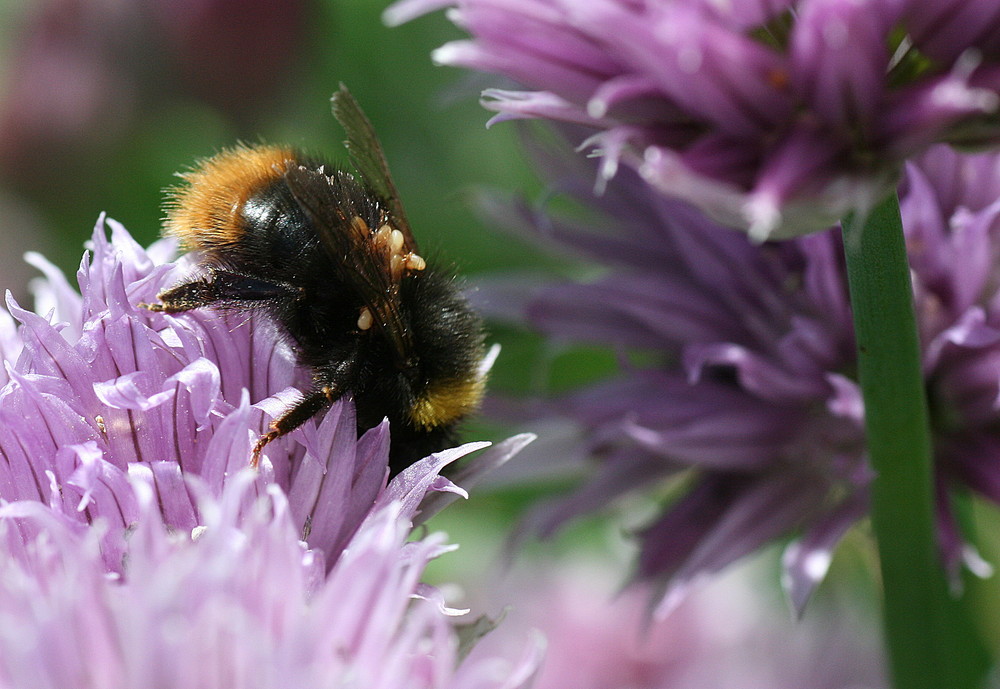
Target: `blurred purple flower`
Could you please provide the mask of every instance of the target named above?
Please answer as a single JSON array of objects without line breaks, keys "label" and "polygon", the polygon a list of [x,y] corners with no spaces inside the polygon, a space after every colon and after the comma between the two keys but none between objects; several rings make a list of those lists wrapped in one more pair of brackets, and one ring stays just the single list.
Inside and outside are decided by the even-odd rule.
[{"label": "blurred purple flower", "polygon": [[657,190],[692,202],[723,224],[745,228],[758,240],[787,237],[823,229],[852,210],[868,208],[895,184],[902,161],[938,141],[994,145],[1000,135],[1000,12],[992,0],[777,0],[766,2],[587,0],[401,0],[385,13],[391,25],[439,8],[453,6],[448,16],[473,38],[445,44],[434,53],[436,62],[502,74],[531,91],[486,90],[486,106],[501,113],[493,120],[538,117],[587,125],[593,134],[582,143],[603,156],[599,179],[607,181],[622,161],[635,168]]},{"label": "blurred purple flower", "polygon": [[[592,198],[582,160],[567,153],[548,160],[557,187],[583,203],[597,204],[605,215],[588,226],[521,206],[519,214],[494,206],[498,221],[519,220],[565,256],[567,250],[607,265],[606,276],[589,283],[556,284],[538,289],[484,289],[483,312],[509,313],[518,299],[530,323],[556,341],[610,345],[623,354],[620,376],[543,405],[544,412],[575,421],[582,441],[570,450],[579,458],[597,456],[599,463],[579,491],[535,513],[533,527],[546,535],[571,518],[608,504],[627,493],[646,491],[669,478],[686,477],[677,498],[641,531],[637,579],[658,581],[667,587],[664,610],[675,603],[695,579],[717,571],[774,539],[798,536],[785,551],[786,588],[799,609],[827,570],[834,547],[850,526],[867,514],[871,472],[865,456],[862,399],[855,379],[856,359],[840,237],[834,231],[762,246],[711,222],[689,205],[657,195],[631,171],[623,171],[600,199]],[[935,146],[906,167],[901,206],[912,268],[934,438],[938,489],[939,539],[945,564],[953,575],[963,562],[975,568],[984,565],[964,545],[948,505],[951,490],[966,487],[1000,503],[1000,215],[1000,157],[992,154],[960,156],[945,146]]]},{"label": "blurred purple flower", "polygon": [[294,78],[295,68],[304,57],[309,38],[308,21],[312,7],[304,0],[187,0],[183,2],[151,2],[145,8],[146,20],[153,28],[154,37],[163,43],[169,62],[165,81],[173,81],[185,91],[207,102],[221,111],[256,127],[264,105],[273,106],[287,96],[286,83]]},{"label": "blurred purple flower", "polygon": [[199,98],[249,130],[258,130],[260,113],[286,99],[288,82],[307,42],[307,4],[302,0],[184,0],[180,2],[157,0],[142,3],[94,2],[87,0],[39,0],[13,8],[4,17],[10,29],[0,90],[0,174],[20,187],[31,186],[56,189],[50,170],[56,165],[83,174],[129,140],[129,135],[144,115],[160,115],[179,99]]},{"label": "blurred purple flower", "polygon": [[[405,544],[413,519],[425,520],[443,501],[430,494],[466,495],[439,471],[454,460],[487,445],[478,442],[434,454],[409,467],[387,485],[389,430],[386,422],[358,437],[351,401],[336,403],[321,420],[268,447],[259,472],[248,471],[250,448],[270,413],[281,409],[302,374],[271,324],[237,313],[192,312],[173,317],[135,308],[190,268],[186,260],[170,264],[174,246],[164,239],[145,252],[117,222],[100,220],[78,274],[81,297],[57,270],[38,255],[28,257],[46,276],[35,287],[39,313],[23,309],[7,296],[12,317],[0,313],[0,356],[6,365],[0,402],[0,612],[11,635],[0,632],[0,684],[44,686],[137,686],[155,677],[169,686],[277,686],[287,677],[291,686],[338,686],[348,677],[366,687],[507,687],[480,668],[455,670],[458,637],[446,619],[440,594],[418,582],[426,561],[447,549],[438,535]],[[501,464],[528,440],[521,435],[480,455],[464,474]],[[517,668],[525,680],[535,657],[530,654]],[[430,600],[407,611],[414,596]]]},{"label": "blurred purple flower", "polygon": [[68,156],[81,149],[105,146],[121,132],[133,111],[137,72],[146,61],[126,58],[132,38],[141,23],[138,8],[127,4],[87,2],[83,0],[45,0],[20,7],[20,13],[8,18],[15,27],[10,47],[6,50],[0,110],[0,155],[4,178],[22,181],[36,174],[41,176],[36,158],[46,158],[50,171],[52,158]]},{"label": "blurred purple flower", "polygon": [[492,580],[469,592],[485,610],[514,601],[501,626],[475,648],[470,658],[515,653],[534,629],[547,639],[546,660],[532,689],[604,689],[620,687],[635,689],[878,689],[887,687],[875,621],[858,603],[858,590],[832,601],[819,599],[803,620],[792,620],[773,597],[760,572],[743,566],[689,596],[666,620],[648,620],[648,592],[639,587],[614,595],[620,576],[607,556],[599,563],[586,559],[534,562],[497,582]]}]

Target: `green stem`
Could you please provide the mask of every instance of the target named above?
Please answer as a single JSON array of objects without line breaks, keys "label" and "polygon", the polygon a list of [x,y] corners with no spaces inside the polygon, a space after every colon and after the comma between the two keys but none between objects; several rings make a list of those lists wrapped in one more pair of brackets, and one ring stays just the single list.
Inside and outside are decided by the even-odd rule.
[{"label": "green stem", "polygon": [[884,629],[893,684],[896,689],[979,689],[987,660],[961,604],[948,593],[935,538],[935,513],[928,415],[908,263],[897,195],[893,193],[865,218],[853,217],[843,221],[844,244],[859,359],[859,376],[864,400],[868,453],[876,475],[871,490],[872,522],[879,550],[884,594]]}]

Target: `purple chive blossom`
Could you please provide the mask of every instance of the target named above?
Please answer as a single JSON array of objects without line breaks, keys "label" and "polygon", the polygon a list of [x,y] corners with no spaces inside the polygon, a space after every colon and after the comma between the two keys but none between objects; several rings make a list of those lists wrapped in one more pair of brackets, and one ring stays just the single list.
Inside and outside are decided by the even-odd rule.
[{"label": "purple chive blossom", "polygon": [[257,475],[245,468],[231,478],[217,498],[202,481],[188,483],[202,521],[193,531],[178,531],[164,521],[153,472],[141,472],[109,489],[119,501],[132,505],[136,522],[127,539],[124,575],[108,577],[98,529],[85,527],[61,509],[30,500],[3,504],[0,513],[0,686],[111,689],[143,686],[226,689],[356,687],[366,689],[514,689],[526,687],[539,661],[540,644],[522,645],[518,661],[509,663],[485,654],[475,661],[462,661],[453,619],[464,612],[445,607],[440,593],[418,583],[428,560],[452,549],[438,533],[408,543],[411,519],[426,485],[413,489],[396,480],[375,502],[328,572],[322,551],[312,550],[299,540],[300,531],[288,499],[275,484],[256,498]]},{"label": "purple chive blossom", "polygon": [[[517,217],[507,207],[497,218],[518,218],[552,247],[605,264],[607,274],[592,282],[548,285],[526,296],[518,287],[495,293],[500,314],[509,314],[519,298],[529,323],[556,341],[609,345],[623,353],[620,375],[543,405],[548,413],[571,420],[581,428],[571,456],[599,460],[576,493],[537,512],[532,525],[547,534],[571,518],[673,478],[685,477],[684,490],[637,534],[641,548],[636,577],[665,585],[664,610],[676,602],[694,580],[715,572],[775,539],[793,538],[784,555],[785,586],[799,609],[826,572],[834,548],[849,527],[867,514],[871,472],[865,454],[862,399],[856,379],[856,358],[840,236],[833,231],[762,246],[711,222],[689,205],[657,195],[632,172],[624,171],[596,201],[587,186],[590,169],[568,154],[547,161],[558,187],[584,203],[596,204],[604,214],[587,227],[522,206]],[[944,563],[954,576],[963,563],[976,569],[983,565],[964,544],[948,504],[952,490],[968,488],[1000,504],[1000,272],[1000,155],[959,156],[946,146],[935,146],[907,166],[901,189],[901,206],[910,256],[932,422],[938,492],[938,536]]]},{"label": "purple chive blossom", "polygon": [[[172,317],[137,308],[192,269],[186,260],[168,264],[174,248],[166,239],[143,251],[117,222],[101,220],[93,235],[92,255],[85,256],[78,275],[81,295],[70,287],[62,274],[38,255],[28,257],[48,278],[36,286],[39,313],[23,309],[8,296],[8,308],[20,327],[0,311],[0,350],[5,362],[5,386],[0,392],[0,496],[6,501],[33,500],[59,505],[82,523],[104,516],[116,526],[107,532],[109,566],[114,568],[124,529],[132,523],[135,505],[115,501],[113,488],[137,471],[148,472],[165,518],[171,526],[190,530],[198,524],[197,508],[183,477],[198,476],[214,496],[220,494],[226,478],[248,465],[250,447],[268,421],[294,399],[304,376],[270,322],[239,312],[224,315],[206,308]],[[313,547],[337,553],[385,486],[389,430],[386,422],[357,439],[352,404],[336,404],[320,424],[308,423],[302,431],[268,445],[255,491],[261,493],[273,482],[287,494],[295,523]],[[513,439],[482,457],[483,466],[504,461],[524,439]],[[443,453],[433,464],[439,467],[484,445],[472,444]],[[442,478],[434,489],[457,490]],[[111,230],[110,242],[105,235],[105,223]]]},{"label": "purple chive blossom", "polygon": [[[271,325],[243,314],[200,311],[170,317],[136,308],[190,268],[186,261],[170,264],[173,246],[164,240],[143,251],[118,223],[100,221],[78,275],[79,295],[44,258],[29,257],[47,278],[35,286],[38,314],[7,299],[11,315],[0,313],[0,353],[5,363],[0,400],[0,613],[7,633],[0,631],[0,685],[65,686],[147,686],[154,678],[164,686],[340,686],[349,681],[360,687],[519,687],[530,675],[535,649],[504,684],[489,666],[456,666],[457,636],[438,592],[418,582],[427,560],[449,549],[438,534],[405,544],[413,521],[425,519],[449,497],[466,493],[439,473],[447,464],[488,444],[476,442],[434,454],[412,465],[387,484],[389,432],[386,422],[358,437],[353,406],[348,399],[335,404],[321,420],[269,445],[258,473],[248,469],[250,449],[266,420],[291,399],[302,376]],[[482,454],[463,472],[468,479],[505,461],[530,438],[519,435]]]},{"label": "purple chive blossom", "polygon": [[824,229],[851,210],[867,208],[893,187],[903,161],[939,141],[992,146],[1000,136],[1000,11],[992,0],[777,0],[762,2],[587,0],[401,0],[387,11],[386,20],[393,25],[442,7],[452,7],[448,16],[472,37],[441,46],[433,55],[436,62],[505,75],[526,90],[486,90],[484,105],[500,114],[493,119],[544,118],[586,125],[590,132],[578,142],[601,155],[600,184],[612,177],[620,161],[634,168],[657,190],[695,204],[723,224],[747,229],[756,240],[788,237]]}]

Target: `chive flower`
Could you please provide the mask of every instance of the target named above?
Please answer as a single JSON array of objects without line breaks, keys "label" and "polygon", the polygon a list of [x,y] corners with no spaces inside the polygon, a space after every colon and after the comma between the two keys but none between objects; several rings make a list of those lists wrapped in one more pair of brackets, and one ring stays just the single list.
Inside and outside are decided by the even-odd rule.
[{"label": "chive flower", "polygon": [[[389,427],[386,422],[358,437],[352,401],[340,400],[322,418],[270,446],[258,472],[249,468],[250,448],[268,419],[286,404],[303,374],[271,324],[244,313],[204,310],[167,317],[138,307],[190,269],[189,261],[170,262],[175,247],[165,239],[144,251],[118,223],[101,218],[78,272],[79,294],[57,270],[37,254],[28,258],[46,277],[35,284],[36,311],[7,299],[10,314],[0,313],[0,355],[4,362],[0,407],[0,681],[3,686],[73,687],[332,687],[495,688],[525,686],[538,663],[539,644],[529,644],[520,659],[461,662],[466,648],[453,618],[465,612],[448,607],[441,592],[420,582],[427,561],[452,549],[440,533],[411,539],[412,524],[425,519],[448,498],[467,494],[440,472],[447,464],[488,444],[471,443],[421,459],[388,482]],[[476,456],[464,475],[504,462],[529,439],[521,435]]]},{"label": "chive flower", "polygon": [[[872,471],[866,454],[863,401],[856,378],[857,359],[840,234],[831,231],[762,246],[713,222],[688,204],[659,195],[631,171],[622,170],[603,196],[593,197],[587,181],[593,169],[576,156],[550,151],[544,163],[556,189],[596,211],[589,223],[524,205],[490,205],[496,219],[536,238],[544,246],[601,266],[601,277],[588,281],[549,282],[532,290],[502,282],[484,288],[481,309],[503,316],[517,314],[556,343],[605,344],[621,354],[617,376],[531,406],[531,415],[569,420],[577,430],[566,460],[591,458],[578,489],[533,513],[530,527],[546,535],[574,517],[614,503],[622,497],[674,486],[673,497],[636,535],[641,548],[634,577],[663,586],[663,611],[675,605],[694,583],[773,541],[786,540],[783,583],[799,610],[826,573],[835,547],[849,528],[868,514]],[[937,539],[943,562],[955,581],[963,563],[982,575],[988,568],[962,539],[949,499],[954,491],[969,490],[1000,504],[1000,272],[1000,155],[960,155],[939,144],[909,163],[899,190],[923,354],[923,374],[931,411],[937,502]]]},{"label": "chive flower", "polygon": [[450,7],[448,17],[471,37],[445,44],[433,54],[435,62],[498,74],[514,82],[515,88],[491,88],[484,92],[484,106],[499,113],[493,120],[540,118],[584,125],[588,131],[575,142],[602,157],[598,180],[603,186],[622,162],[635,169],[655,190],[690,201],[723,224],[746,229],[758,241],[823,230],[853,210],[867,211],[897,183],[903,161],[938,141],[993,146],[1000,136],[1000,14],[991,0],[783,0],[771,2],[637,2],[625,0],[401,0],[387,10],[385,20],[393,25],[442,7]]}]

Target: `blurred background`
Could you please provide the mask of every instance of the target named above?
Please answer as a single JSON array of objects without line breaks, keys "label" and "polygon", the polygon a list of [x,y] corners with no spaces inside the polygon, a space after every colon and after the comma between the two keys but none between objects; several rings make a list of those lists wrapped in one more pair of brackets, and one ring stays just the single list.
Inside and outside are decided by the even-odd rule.
[{"label": "blurred background", "polygon": [[237,140],[283,142],[340,157],[342,134],[329,113],[329,98],[340,80],[348,84],[378,128],[422,241],[460,261],[463,271],[508,265],[521,259],[517,248],[474,231],[474,219],[461,198],[462,187],[472,179],[513,189],[532,184],[524,166],[514,154],[510,127],[487,134],[475,87],[463,87],[456,72],[432,67],[430,49],[455,35],[455,30],[434,16],[393,31],[383,27],[379,17],[385,3],[257,0],[39,0],[0,3],[0,179],[6,227],[2,256],[16,263],[22,248],[44,249],[64,268],[76,265],[80,245],[101,210],[123,222],[141,242],[157,237],[162,189],[173,182],[173,173]]},{"label": "blurred background", "polygon": [[[72,274],[99,212],[121,221],[143,245],[158,237],[163,189],[174,183],[174,173],[238,140],[288,143],[342,161],[342,133],[329,112],[329,97],[341,81],[347,84],[375,124],[424,253],[439,256],[473,281],[512,270],[572,270],[491,228],[474,209],[480,189],[493,188],[534,201],[545,193],[522,149],[518,126],[504,124],[485,129],[489,114],[477,104],[483,78],[431,64],[430,51],[461,34],[438,13],[390,30],[379,19],[386,2],[361,0],[0,0],[0,285],[24,300],[33,271],[22,262],[24,251],[37,250]],[[652,505],[629,503],[620,512],[574,525],[555,541],[509,547],[508,535],[528,505],[562,486],[560,477],[541,482],[507,482],[503,487],[473,492],[473,500],[451,506],[430,525],[448,531],[461,550],[434,563],[432,578],[459,583],[481,611],[497,614],[507,603],[515,606],[508,635],[518,636],[547,622],[522,612],[554,600],[555,592],[576,592],[565,616],[553,605],[550,634],[583,637],[608,617],[642,628],[644,616],[632,609],[618,618],[611,605],[627,576],[632,554],[624,536],[652,513]],[[691,687],[670,673],[689,661],[711,666],[712,650],[753,646],[752,663],[774,663],[797,633],[811,635],[794,649],[806,669],[814,656],[854,662],[858,672],[849,677],[826,672],[822,684],[762,669],[759,680],[738,683],[754,673],[736,664],[716,687],[879,687],[872,552],[866,534],[851,535],[838,552],[828,580],[807,616],[813,626],[797,627],[780,596],[778,546],[742,565],[741,583],[714,584],[682,614],[709,617],[715,626],[690,656],[637,655],[628,678],[592,672],[603,684],[576,681],[571,686]],[[613,355],[595,348],[557,348],[511,325],[493,324],[490,337],[504,347],[493,374],[492,389],[504,396],[566,389],[614,370]],[[500,439],[516,430],[484,419],[469,426],[469,439]],[[848,627],[822,624],[829,606],[851,613]],[[649,638],[672,649],[687,632],[668,630]],[[752,623],[737,630],[726,623],[728,614],[744,614]],[[544,437],[534,452],[536,459],[559,442]],[[564,650],[555,642],[555,662],[564,662]],[[985,556],[995,555],[994,544],[982,543]],[[984,607],[984,623],[1000,618]],[[540,589],[517,604],[534,582]],[[595,647],[618,653],[595,637]],[[582,585],[580,572],[597,572]],[[836,628],[838,642],[822,636]],[[776,633],[753,636],[764,627]],[[693,670],[685,677],[707,677]]]}]

